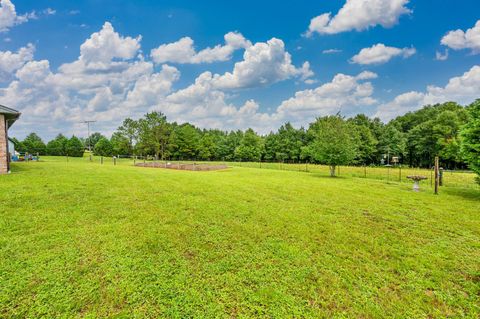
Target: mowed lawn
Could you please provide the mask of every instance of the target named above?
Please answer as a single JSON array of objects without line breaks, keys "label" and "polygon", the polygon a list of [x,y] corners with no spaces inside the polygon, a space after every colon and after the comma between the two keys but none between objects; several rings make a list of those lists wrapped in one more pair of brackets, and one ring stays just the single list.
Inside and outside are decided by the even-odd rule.
[{"label": "mowed lawn", "polygon": [[90,163],[82,159],[69,161],[45,158],[43,162],[13,164],[13,174],[0,177],[0,317],[13,318],[303,318],[478,318],[480,314],[480,191],[473,189],[442,188],[439,196],[433,195],[427,186],[421,193],[413,193],[410,185],[358,178],[330,178],[311,173],[241,168],[210,172],[194,172],[144,168],[122,165]]}]

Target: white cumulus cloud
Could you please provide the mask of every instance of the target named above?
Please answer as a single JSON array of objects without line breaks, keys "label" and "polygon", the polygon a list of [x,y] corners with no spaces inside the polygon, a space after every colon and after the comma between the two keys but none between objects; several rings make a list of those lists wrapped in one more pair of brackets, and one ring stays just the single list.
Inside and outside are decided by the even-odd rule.
[{"label": "white cumulus cloud", "polygon": [[198,52],[195,50],[193,38],[185,37],[176,42],[160,45],[159,47],[152,50],[150,55],[155,63],[167,63],[165,62],[191,64],[210,63],[218,61],[227,61],[231,59],[233,53],[237,50],[247,48],[251,46],[251,42],[245,39],[243,35],[237,32],[230,32],[224,35],[225,45],[217,45],[212,48],[206,48]]},{"label": "white cumulus cloud", "polygon": [[116,58],[124,60],[133,58],[140,48],[141,35],[136,38],[126,37],[121,36],[116,32],[115,32],[111,23],[105,22],[101,30],[92,34],[81,46],[80,49],[81,54],[79,59],[89,62],[98,62],[102,63],[109,62],[113,59]]},{"label": "white cumulus cloud", "polygon": [[324,13],[312,19],[310,23],[306,36],[311,36],[315,33],[324,34],[334,34],[352,30],[361,31],[379,25],[387,28],[397,24],[400,16],[411,13],[410,9],[406,7],[410,0],[347,0],[344,5],[334,17],[331,13]]},{"label": "white cumulus cloud", "polygon": [[310,89],[296,92],[294,97],[288,99],[282,102],[276,111],[279,118],[287,119],[295,123],[304,124],[318,116],[333,114],[338,112],[347,113],[356,112],[360,107],[374,105],[377,101],[372,97],[374,89],[371,82],[364,82],[367,80],[374,79],[378,76],[372,72],[365,71],[355,76],[340,74],[335,75],[331,82],[325,83],[314,89]]},{"label": "white cumulus cloud", "polygon": [[[372,93],[374,88],[368,80],[376,78],[376,73],[363,72],[356,76],[339,74],[330,81],[313,90],[302,91],[281,104],[277,109],[269,113],[261,111],[260,106],[255,100],[247,99],[239,103],[232,102],[235,90],[267,86],[277,82],[292,79],[308,80],[313,75],[308,62],[296,67],[282,40],[274,38],[266,42],[259,42],[246,48],[242,60],[236,63],[231,72],[220,74],[205,72],[198,76],[193,84],[175,91],[173,87],[180,77],[180,72],[175,67],[163,64],[157,72],[153,62],[147,61],[140,55],[140,37],[135,38],[119,35],[108,22],[100,30],[92,34],[81,46],[78,59],[62,65],[56,70],[52,70],[48,60],[34,60],[33,45],[22,48],[16,52],[4,53],[5,61],[15,56],[16,66],[7,62],[13,80],[0,89],[1,102],[23,112],[22,120],[15,124],[14,131],[24,136],[34,127],[45,136],[52,137],[60,132],[68,134],[83,134],[83,127],[78,123],[85,119],[97,119],[98,129],[107,134],[112,132],[125,117],[141,117],[146,111],[156,110],[164,112],[170,119],[180,122],[190,122],[199,126],[226,129],[241,129],[252,127],[260,132],[265,133],[277,127],[284,121],[292,119],[304,126],[316,116],[338,111],[338,107],[348,108],[375,103]],[[239,47],[243,41],[237,38]],[[228,40],[233,45],[235,38]]]},{"label": "white cumulus cloud", "polygon": [[281,81],[296,77],[306,80],[314,75],[310,69],[310,65],[307,61],[299,68],[295,67],[292,63],[291,55],[285,50],[285,46],[283,41],[277,38],[273,38],[266,42],[259,42],[245,50],[243,60],[236,63],[232,72],[227,72],[222,75],[216,75],[212,77],[216,87],[224,89],[231,89],[244,88],[269,85]]},{"label": "white cumulus cloud", "polygon": [[215,88],[212,82],[212,76],[209,72],[205,72],[196,79],[194,84],[170,94],[159,107],[153,107],[152,110],[160,110],[169,116],[169,118],[178,122],[182,123],[187,121],[201,127],[205,127],[223,129],[243,129],[247,127],[251,127],[260,132],[266,132],[274,127],[277,123],[272,115],[260,112],[258,103],[253,100],[247,100],[243,105],[237,106],[228,101],[230,97],[226,92]]},{"label": "white cumulus cloud", "polygon": [[179,79],[180,73],[176,68],[165,65],[156,72],[152,62],[145,61],[137,53],[140,48],[140,38],[123,37],[116,33],[110,23],[106,23],[100,31],[93,34],[81,45],[79,59],[63,64],[56,71],[51,70],[49,61],[45,60],[37,61],[33,59],[33,45],[22,48],[16,53],[3,52],[0,56],[2,58],[16,61],[16,67],[10,62],[8,71],[12,74],[13,80],[4,87],[0,87],[0,98],[3,104],[16,108],[23,112],[22,120],[15,125],[15,130],[21,131],[25,134],[34,127],[52,136],[60,132],[77,134],[78,122],[86,118],[93,118],[97,120],[103,131],[107,133],[114,129],[122,119],[128,116],[139,116],[162,101],[172,90],[173,83]]},{"label": "white cumulus cloud", "polygon": [[383,64],[389,61],[393,58],[399,56],[406,58],[410,57],[416,53],[416,49],[412,47],[400,48],[386,46],[382,43],[378,43],[369,48],[365,48],[361,49],[359,53],[352,57],[351,62],[353,63],[365,65],[378,64]]},{"label": "white cumulus cloud", "polygon": [[449,79],[448,83],[443,87],[433,86],[428,86],[424,92],[412,91],[399,95],[389,102],[379,105],[375,115],[385,121],[389,120],[405,113],[419,109],[424,105],[440,103],[451,101],[463,104],[468,104],[479,98],[480,86],[480,66],[476,65],[462,75]]},{"label": "white cumulus cloud", "polygon": [[0,3],[0,32],[7,32],[11,28],[16,25],[29,21],[27,20],[37,18],[34,12],[21,15],[18,15],[16,11],[15,6],[10,0],[2,0]]},{"label": "white cumulus cloud", "polygon": [[20,48],[17,52],[5,51],[0,51],[0,81],[9,80],[15,71],[22,67],[27,62],[32,60],[35,49],[34,44],[29,44],[25,47]]},{"label": "white cumulus cloud", "polygon": [[198,126],[226,129],[238,129],[250,127],[264,133],[278,125],[281,118],[279,113],[268,114],[260,111],[258,103],[253,100],[248,100],[242,105],[237,106],[229,102],[231,96],[229,92],[233,90],[267,86],[277,82],[293,78],[306,80],[313,75],[308,62],[299,67],[293,66],[290,54],[286,52],[283,41],[274,38],[266,42],[258,42],[246,49],[242,61],[236,63],[232,71],[221,74],[213,74],[209,72],[204,72],[197,77],[194,83],[187,87],[172,93],[151,110],[160,110],[166,114],[173,120],[180,122],[188,121]]},{"label": "white cumulus cloud", "polygon": [[458,29],[453,31],[449,31],[441,40],[441,44],[447,46],[452,49],[457,50],[466,49],[470,49],[473,54],[480,54],[480,20],[478,20],[475,25],[475,26],[465,31]]}]

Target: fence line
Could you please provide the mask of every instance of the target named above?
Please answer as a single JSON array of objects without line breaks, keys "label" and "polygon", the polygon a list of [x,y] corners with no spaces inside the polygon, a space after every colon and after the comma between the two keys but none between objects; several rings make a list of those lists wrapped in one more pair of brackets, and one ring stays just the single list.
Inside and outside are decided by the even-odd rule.
[{"label": "fence line", "polygon": [[[350,177],[383,180],[389,183],[413,183],[407,176],[413,175],[425,175],[429,181],[424,182],[423,185],[433,187],[433,169],[413,168],[401,166],[382,167],[376,166],[337,166],[337,176],[344,177]],[[229,162],[228,164],[235,167],[251,168],[272,169],[290,171],[301,171],[324,176],[330,176],[329,166],[309,163],[288,164],[284,163],[254,162]],[[475,182],[475,173],[467,171],[461,171],[443,170],[443,186],[452,187],[469,188],[480,189],[480,185]]]},{"label": "fence line", "polygon": [[[220,161],[170,160],[156,160],[151,157],[139,156],[121,156],[110,157],[92,156],[88,155],[82,158],[67,157],[63,156],[53,157],[48,156],[49,159],[56,159],[70,163],[77,161],[87,161],[93,164],[123,166],[144,163],[150,161],[170,163],[174,164],[183,163],[212,164],[225,164],[232,167],[263,169],[304,172],[321,176],[330,176],[329,166],[310,163],[259,162]],[[406,177],[410,175],[421,175],[426,176],[428,180],[422,183],[423,187],[433,187],[433,169],[414,168],[399,166],[383,167],[362,165],[364,166],[337,166],[337,176],[381,180],[390,183],[413,183]],[[450,187],[467,188],[480,189],[480,185],[475,182],[476,175],[472,172],[466,171],[461,171],[443,170],[443,186]]]}]

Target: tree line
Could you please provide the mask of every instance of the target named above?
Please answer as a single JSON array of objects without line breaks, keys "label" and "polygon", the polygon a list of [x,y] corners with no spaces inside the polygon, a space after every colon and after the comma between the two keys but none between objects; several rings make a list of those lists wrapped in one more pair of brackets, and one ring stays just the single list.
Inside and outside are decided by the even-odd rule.
[{"label": "tree line", "polygon": [[398,117],[385,124],[379,119],[360,114],[350,118],[345,118],[339,115],[319,117],[306,128],[295,128],[289,123],[284,123],[277,131],[261,136],[251,129],[226,132],[216,129],[201,129],[189,123],[180,124],[168,121],[165,115],[160,112],[152,112],[137,120],[126,118],[110,139],[97,132],[86,139],[80,139],[74,136],[67,138],[60,134],[54,139],[45,144],[37,134],[31,133],[22,141],[15,141],[17,150],[32,153],[55,155],[82,156],[85,147],[92,146],[94,154],[105,156],[120,155],[147,156],[163,160],[267,161],[294,162],[307,162],[327,164],[331,166],[352,164],[363,165],[388,165],[395,156],[401,164],[413,167],[431,167],[435,156],[439,156],[443,167],[450,169],[464,169],[469,167],[475,170],[479,149],[479,117],[480,99],[470,105],[465,107],[453,102],[426,106],[421,109]]}]

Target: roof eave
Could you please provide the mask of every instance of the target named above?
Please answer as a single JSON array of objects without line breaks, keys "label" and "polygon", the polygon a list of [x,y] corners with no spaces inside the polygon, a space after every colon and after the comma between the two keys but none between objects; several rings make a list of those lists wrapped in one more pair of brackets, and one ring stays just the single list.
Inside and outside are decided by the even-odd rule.
[{"label": "roof eave", "polygon": [[20,117],[21,113],[17,113],[16,115],[11,114],[9,117],[9,114],[4,114],[6,120],[7,126],[7,128],[10,128],[19,117]]},{"label": "roof eave", "polygon": [[5,105],[0,105],[0,114],[2,114],[3,115],[5,119],[7,124],[7,128],[8,128],[20,117],[21,113],[11,108],[4,106]]}]

